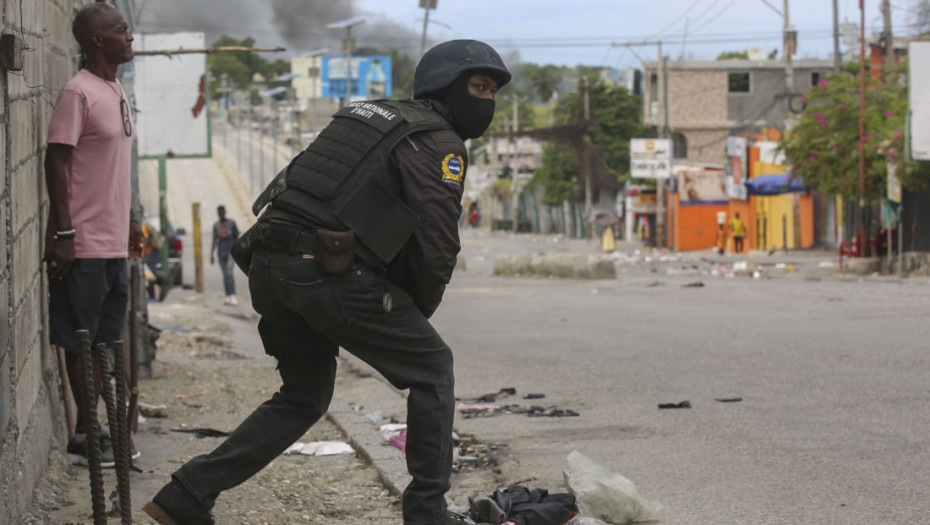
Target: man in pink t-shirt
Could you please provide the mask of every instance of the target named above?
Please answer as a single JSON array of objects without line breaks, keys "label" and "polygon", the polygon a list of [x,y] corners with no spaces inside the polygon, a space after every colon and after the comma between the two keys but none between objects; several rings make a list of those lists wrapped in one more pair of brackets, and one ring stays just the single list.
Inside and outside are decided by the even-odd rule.
[{"label": "man in pink t-shirt", "polygon": [[[130,169],[133,122],[125,94],[115,78],[117,67],[133,58],[132,45],[133,38],[122,15],[110,4],[96,3],[84,6],[75,17],[72,30],[86,57],[86,66],[73,77],[59,93],[49,128],[45,165],[50,204],[44,259],[48,264],[51,344],[64,348],[69,379],[78,409],[75,437],[68,441],[68,455],[74,462],[86,464],[86,455],[83,400],[86,395],[98,396],[101,386],[99,354],[94,350],[95,393],[85,393],[81,387],[76,330],[89,330],[94,348],[100,343],[109,346],[121,339],[128,299],[127,256],[141,257],[143,237],[138,222],[130,220]],[[114,466],[112,451],[103,446],[103,466]]]}]

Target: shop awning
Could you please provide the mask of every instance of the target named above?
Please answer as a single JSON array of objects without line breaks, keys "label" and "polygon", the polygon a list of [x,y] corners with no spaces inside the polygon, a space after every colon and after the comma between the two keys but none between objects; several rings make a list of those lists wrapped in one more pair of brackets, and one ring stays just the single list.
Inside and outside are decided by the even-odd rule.
[{"label": "shop awning", "polygon": [[772,174],[770,175],[762,175],[744,182],[748,194],[753,195],[776,195],[785,193],[805,191],[803,179],[800,175],[780,174]]}]

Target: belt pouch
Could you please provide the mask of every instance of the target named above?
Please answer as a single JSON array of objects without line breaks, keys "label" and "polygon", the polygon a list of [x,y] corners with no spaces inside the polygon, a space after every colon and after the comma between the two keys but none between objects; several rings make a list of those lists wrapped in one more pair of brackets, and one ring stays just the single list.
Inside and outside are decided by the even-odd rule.
[{"label": "belt pouch", "polygon": [[353,230],[339,232],[321,229],[316,229],[317,241],[315,254],[315,260],[319,268],[326,273],[336,275],[344,273],[350,270],[355,258],[354,247],[355,235]]},{"label": "belt pouch", "polygon": [[230,255],[238,267],[248,276],[253,252],[260,239],[260,223],[257,223],[247,230],[232,246],[230,250]]}]

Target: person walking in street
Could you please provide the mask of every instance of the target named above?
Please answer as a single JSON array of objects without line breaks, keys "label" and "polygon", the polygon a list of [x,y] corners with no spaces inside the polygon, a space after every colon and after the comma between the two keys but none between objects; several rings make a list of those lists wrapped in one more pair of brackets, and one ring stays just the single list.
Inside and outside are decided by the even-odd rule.
[{"label": "person walking in street", "polygon": [[727,242],[727,233],[725,225],[722,223],[720,223],[716,232],[715,246],[718,253],[718,255],[724,255],[726,250]]},{"label": "person walking in street", "polygon": [[245,482],[297,440],[325,413],[333,395],[337,349],[341,347],[375,367],[395,388],[408,389],[406,460],[412,480],[403,493],[402,512],[404,525],[449,525],[466,523],[447,509],[445,494],[450,489],[453,449],[454,384],[452,351],[428,321],[439,305],[460,251],[458,220],[461,214],[467,155],[463,140],[482,136],[493,119],[496,92],[512,78],[496,50],[475,40],[454,40],[437,45],[424,55],[415,70],[413,100],[352,102],[335,114],[332,122],[265,190],[252,208],[260,220],[232,248],[236,264],[248,272],[253,307],[261,317],[258,329],[267,353],[276,357],[283,387],[259,407],[214,452],[193,458],[177,470],[144,510],[162,525],[213,523],[210,511],[221,492]]},{"label": "person walking in street", "polygon": [[733,248],[735,253],[743,253],[744,244],[743,241],[746,234],[746,223],[740,218],[740,214],[736,212],[730,222],[730,227],[733,239]]},{"label": "person walking in street", "polygon": [[[138,219],[131,216],[130,168],[133,124],[126,96],[115,77],[119,65],[133,59],[132,38],[122,14],[110,4],[95,3],[81,8],[73,20],[72,31],[86,59],[85,66],[60,91],[50,120],[45,161],[45,173],[50,205],[44,257],[49,277],[49,318],[51,344],[64,349],[69,383],[76,401],[78,413],[74,437],[69,440],[67,450],[69,459],[87,465],[83,402],[85,395],[98,398],[101,386],[99,352],[93,351],[95,392],[84,392],[81,386],[76,330],[89,330],[93,347],[99,344],[110,346],[121,340],[129,294],[127,257],[139,258],[142,254],[143,238]],[[102,440],[102,466],[114,466],[113,452],[107,440]]]},{"label": "person walking in street", "polygon": [[210,263],[215,264],[214,253],[218,257],[223,276],[225,295],[224,304],[233,305],[238,305],[235,289],[234,270],[235,264],[230,255],[230,251],[234,243],[239,239],[240,233],[235,221],[227,218],[225,206],[219,205],[217,211],[219,220],[213,224],[213,239],[210,258]]}]

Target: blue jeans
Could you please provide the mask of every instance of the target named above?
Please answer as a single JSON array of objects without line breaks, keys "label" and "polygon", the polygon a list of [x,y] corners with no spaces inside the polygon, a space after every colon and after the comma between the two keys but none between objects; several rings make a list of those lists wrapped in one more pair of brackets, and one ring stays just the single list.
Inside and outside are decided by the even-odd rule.
[{"label": "blue jeans", "polygon": [[235,287],[234,270],[236,266],[229,253],[225,254],[218,254],[218,261],[223,274],[224,287],[226,296],[235,295]]},{"label": "blue jeans", "polygon": [[[195,457],[176,472],[173,477],[210,510],[220,492],[245,482],[295,442],[325,413],[333,395],[338,347],[344,348],[375,368],[396,388],[409,389],[407,419],[408,430],[406,452],[407,467],[413,479],[403,494],[403,516],[405,525],[432,525],[440,522],[446,514],[445,493],[449,490],[452,462],[452,428],[454,413],[453,353],[418,309],[409,295],[388,281],[383,271],[356,264],[349,273],[334,276],[319,272],[313,259],[296,254],[275,253],[259,247],[253,255],[248,279],[253,307],[261,316],[258,328],[266,352],[277,359],[282,388],[248,416],[223,444],[207,455]],[[383,298],[387,291],[393,298],[392,308],[386,313]]]}]

